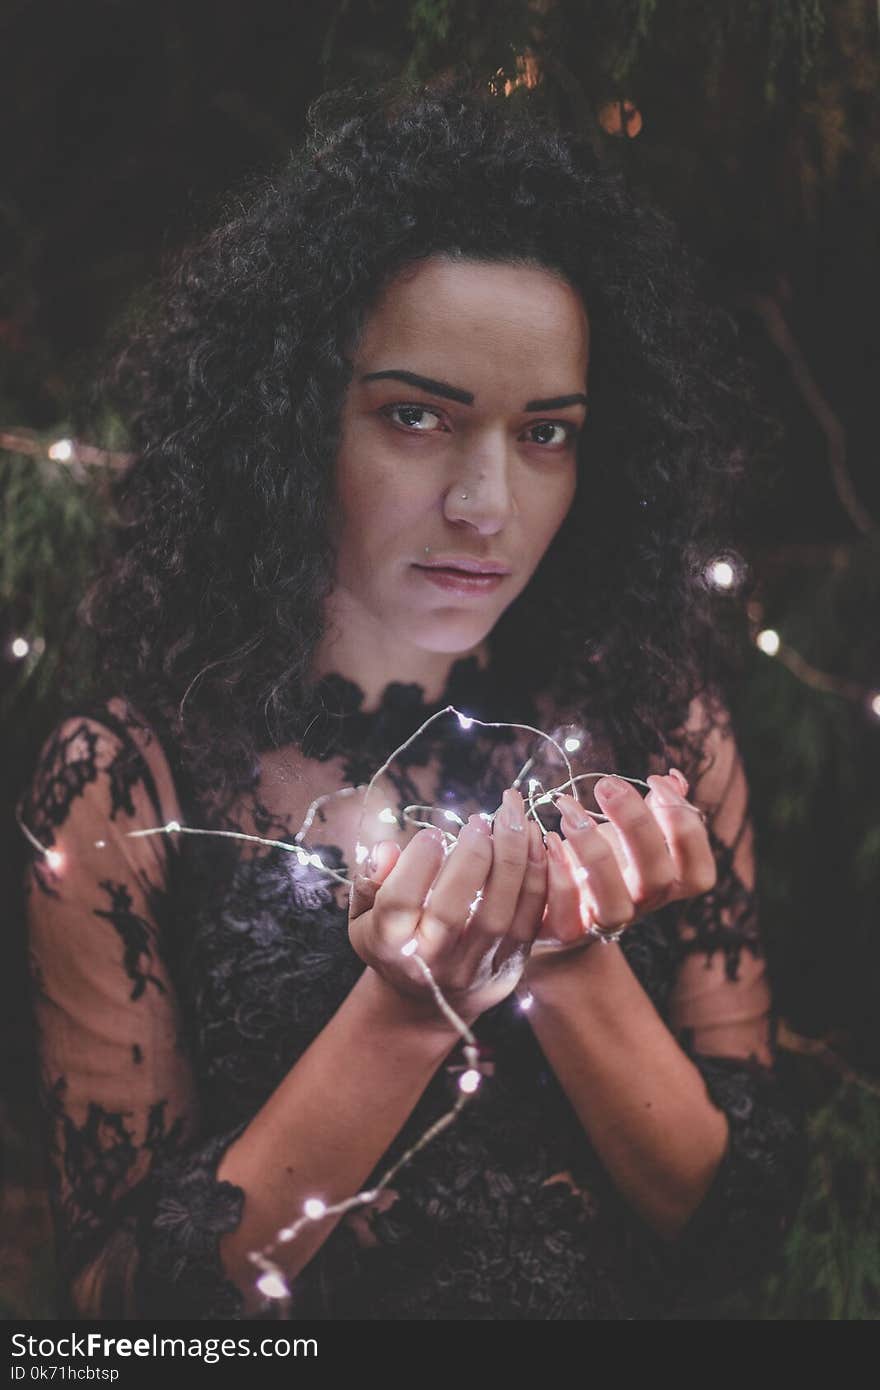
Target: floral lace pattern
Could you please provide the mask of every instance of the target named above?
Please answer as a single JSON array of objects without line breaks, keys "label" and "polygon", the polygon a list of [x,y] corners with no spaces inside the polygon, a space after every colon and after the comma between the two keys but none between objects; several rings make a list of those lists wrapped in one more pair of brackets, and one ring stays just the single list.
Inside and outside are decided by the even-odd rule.
[{"label": "floral lace pattern", "polygon": [[[45,744],[21,816],[43,843],[60,847],[66,867],[55,873],[37,853],[29,873],[29,919],[59,1254],[73,1316],[242,1317],[243,1294],[224,1274],[217,1242],[240,1222],[245,1193],[215,1177],[220,1158],[338,1008],[364,968],[348,941],[347,908],[327,876],[280,849],[246,856],[237,841],[195,836],[129,838],[126,831],[187,819],[158,740],[122,701],[66,719]],[[675,1247],[664,1247],[616,1192],[518,1006],[510,998],[480,1017],[474,1030],[492,1074],[478,1101],[401,1172],[380,1203],[341,1222],[293,1285],[293,1316],[332,1319],[611,1319],[659,1316],[691,1288],[756,1269],[790,1220],[803,1166],[803,1135],[771,1064],[705,1052],[745,958],[761,959],[754,894],[741,872],[744,841],[714,829],[719,883],[682,916],[669,907],[642,919],[622,939],[625,958],[662,1018],[673,1028],[729,1122],[730,1144],[709,1193]],[[532,704],[498,687],[472,661],[456,662],[440,701],[427,705],[418,686],[390,685],[377,712],[364,713],[359,689],[335,676],[323,682],[327,718],[315,723],[307,753],[318,765],[341,756],[341,780],[357,785],[432,713],[451,703],[480,718],[541,724]],[[439,720],[435,739],[416,745],[388,774],[402,804],[422,801],[424,769],[433,759],[443,791],[494,807],[518,764],[510,738],[495,732],[490,746]],[[451,1103],[462,1058],[452,1052],[367,1182],[367,1186]],[[276,812],[259,788],[250,819],[258,833],[277,834]],[[699,975],[698,1007],[690,1011],[686,971],[709,966],[720,951],[723,977]],[[340,845],[319,844],[324,863],[348,873]]]}]

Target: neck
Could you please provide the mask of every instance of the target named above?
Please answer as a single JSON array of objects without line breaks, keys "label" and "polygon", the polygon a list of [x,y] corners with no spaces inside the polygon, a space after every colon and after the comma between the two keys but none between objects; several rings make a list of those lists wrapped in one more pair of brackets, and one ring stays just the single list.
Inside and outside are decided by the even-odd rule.
[{"label": "neck", "polygon": [[434,652],[397,639],[367,614],[358,611],[357,621],[340,621],[341,616],[338,612],[320,640],[313,662],[313,674],[317,679],[333,672],[357,684],[364,693],[363,711],[368,712],[378,709],[384,691],[390,682],[420,685],[426,703],[435,702],[444,691],[453,664],[467,657],[475,656],[481,669],[485,669],[490,658],[487,639],[472,647],[458,652]]}]

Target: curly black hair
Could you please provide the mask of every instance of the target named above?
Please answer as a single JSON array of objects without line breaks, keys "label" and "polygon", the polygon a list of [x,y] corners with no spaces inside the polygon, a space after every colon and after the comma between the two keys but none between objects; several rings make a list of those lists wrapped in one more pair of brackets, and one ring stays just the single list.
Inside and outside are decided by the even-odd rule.
[{"label": "curly black hair", "polygon": [[584,135],[565,131],[536,99],[510,101],[460,74],[437,87],[392,83],[368,92],[350,88],[324,95],[310,106],[306,139],[278,170],[253,177],[225,204],[221,223],[164,269],[150,311],[128,327],[104,380],[105,395],[128,420],[135,460],[117,486],[118,524],[113,554],[83,603],[84,619],[98,638],[101,687],[127,697],[174,738],[196,787],[225,799],[254,782],[260,750],[301,736],[313,712],[311,661],[323,628],[323,602],[333,586],[334,554],[328,536],[340,409],[352,373],[348,351],[383,286],[405,264],[439,253],[542,266],[560,273],[582,294],[591,325],[590,415],[579,444],[577,493],[573,507],[528,586],[497,622],[489,640],[493,658],[512,673],[539,668],[561,711],[602,716],[614,744],[643,761],[661,749],[697,693],[722,688],[742,666],[745,619],[718,627],[717,600],[701,579],[707,559],[731,543],[739,496],[771,437],[738,348],[736,322],[700,290],[701,267],[682,245],[670,220],[635,194]]}]

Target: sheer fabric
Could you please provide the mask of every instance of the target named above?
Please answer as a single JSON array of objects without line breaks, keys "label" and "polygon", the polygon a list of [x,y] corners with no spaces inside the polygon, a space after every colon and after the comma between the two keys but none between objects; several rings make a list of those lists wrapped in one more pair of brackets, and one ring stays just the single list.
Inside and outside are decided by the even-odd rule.
[{"label": "sheer fabric", "polygon": [[[35,850],[27,875],[28,919],[60,1269],[70,1316],[241,1318],[244,1299],[219,1260],[219,1237],[240,1222],[246,1193],[216,1176],[222,1155],[332,1016],[364,968],[347,939],[347,890],[292,854],[219,836],[130,834],[167,823],[205,827],[203,810],[184,801],[173,757],[128,703],[119,699],[65,718],[44,745],[21,816],[39,840],[62,856],[54,867]],[[401,1174],[380,1204],[344,1219],[294,1283],[293,1316],[326,1318],[641,1318],[675,1314],[693,1290],[746,1277],[764,1261],[793,1215],[803,1170],[803,1131],[777,1078],[770,1005],[754,895],[754,859],[745,780],[724,710],[700,708],[706,752],[703,797],[719,869],[718,885],[702,898],[646,916],[626,933],[621,948],[645,991],[701,1072],[711,1098],[729,1120],[730,1142],[710,1191],[678,1242],[662,1244],[617,1194],[513,997],[482,1016],[474,1028],[492,1075],[473,1104]],[[264,755],[254,789],[215,827],[291,841],[314,797],[368,781],[393,749],[447,703],[485,720],[516,720],[548,729],[546,709],[514,695],[470,660],[456,662],[440,700],[427,706],[418,686],[390,685],[376,712],[364,713],[359,689],[336,676],[323,682],[326,713],[299,747]],[[528,730],[462,729],[454,715],[443,715],[387,770],[368,803],[357,792],[323,803],[305,840],[325,863],[351,878],[359,823],[361,840],[410,835],[378,814],[417,803],[491,812],[527,757],[545,787],[564,779],[562,766]],[[452,1052],[370,1179],[374,1180],[452,1102],[462,1058]],[[602,738],[585,729],[573,771],[614,770]],[[642,778],[654,769],[617,769]]]}]

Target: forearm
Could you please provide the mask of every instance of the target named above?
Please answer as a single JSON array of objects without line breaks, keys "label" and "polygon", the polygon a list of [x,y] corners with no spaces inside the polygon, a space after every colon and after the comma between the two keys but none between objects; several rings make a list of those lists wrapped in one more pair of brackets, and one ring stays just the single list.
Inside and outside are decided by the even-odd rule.
[{"label": "forearm", "polygon": [[[272,1241],[278,1230],[301,1216],[306,1199],[319,1196],[328,1206],[356,1193],[401,1129],[435,1072],[458,1038],[445,1023],[427,1024],[368,967],[338,1010],[223,1158],[217,1177],[242,1186],[247,1196],[239,1229],[223,1237],[220,1248],[226,1270],[243,1291],[250,1308],[256,1307],[255,1268],[246,1255]],[[307,1223],[299,1236],[272,1254],[290,1277],[297,1275],[327,1238],[339,1219],[330,1217]]]},{"label": "forearm", "polygon": [[566,959],[543,962],[528,983],[535,1002],[527,1017],[547,1059],[556,1074],[598,1155],[621,1193],[661,1237],[674,1239],[707,1193],[727,1145],[728,1125],[725,1115],[710,1102],[701,1075],[671,1034],[633,973],[619,947],[597,943]]}]

